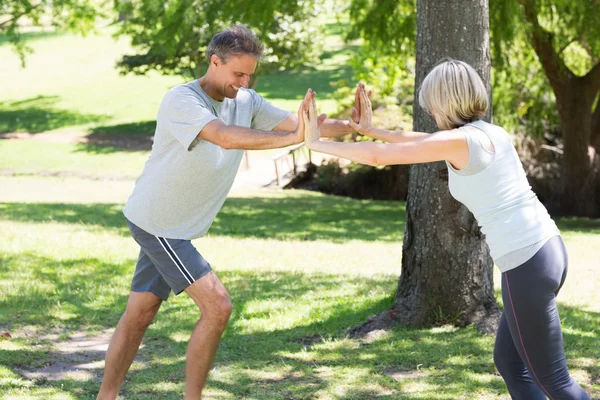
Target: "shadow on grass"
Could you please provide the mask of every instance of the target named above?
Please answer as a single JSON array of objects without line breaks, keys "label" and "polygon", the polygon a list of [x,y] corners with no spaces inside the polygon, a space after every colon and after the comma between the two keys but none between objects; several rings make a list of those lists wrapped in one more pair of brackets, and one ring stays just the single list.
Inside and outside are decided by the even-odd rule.
[{"label": "shadow on grass", "polygon": [[57,96],[39,96],[24,100],[0,103],[0,133],[19,132],[38,133],[69,126],[105,121],[109,118],[103,115],[83,114],[67,110],[56,109],[55,105],[60,98]]},{"label": "shadow on grass", "polygon": [[558,227],[561,231],[580,232],[588,233],[593,234],[600,234],[600,219],[595,219],[572,217],[565,217],[561,218],[557,218],[556,221]]},{"label": "shadow on grass", "polygon": [[[405,227],[405,203],[389,201],[364,201],[342,197],[305,194],[293,194],[283,198],[255,197],[229,197],[209,230],[209,236],[224,236],[238,238],[267,238],[279,240],[321,240],[339,242],[350,240],[397,242],[401,240]],[[129,233],[122,211],[123,205],[106,203],[81,204],[47,203],[0,203],[0,219],[22,222],[54,222],[92,226],[116,231],[120,235],[128,237]],[[600,229],[599,220],[579,219],[561,219],[557,222],[563,232],[576,232],[595,233]]]},{"label": "shadow on grass", "polygon": [[114,125],[98,126],[90,129],[90,138],[94,135],[153,135],[155,132],[156,124],[156,120],[150,120],[148,121],[144,121],[132,123],[127,123]]},{"label": "shadow on grass", "polygon": [[85,141],[77,144],[75,151],[93,154],[107,154],[119,152],[144,151],[150,151],[152,147],[154,134],[156,125],[156,120],[133,123],[129,123],[106,126],[98,126],[90,129],[90,133],[85,137]]},{"label": "shadow on grass", "polygon": [[[423,398],[452,399],[481,395],[506,396],[505,386],[496,374],[492,359],[493,338],[480,336],[473,328],[452,329],[398,328],[386,334],[363,341],[346,339],[346,329],[389,307],[392,301],[396,279],[392,277],[356,277],[340,275],[292,273],[285,271],[226,271],[220,275],[232,298],[234,311],[215,361],[215,368],[209,381],[209,390],[223,390],[230,398],[259,397],[270,399],[313,399],[337,393],[344,399],[388,398],[393,399],[412,399]],[[8,330],[17,332],[26,326],[34,326],[43,332],[60,325],[72,332],[92,326],[101,329],[114,327],[124,309],[132,265],[115,265],[96,259],[57,260],[28,253],[11,256],[0,256],[0,281],[14,277],[16,272],[27,271],[27,275],[13,281],[14,285],[28,287],[30,279],[50,286],[38,285],[36,290],[21,290],[0,300],[0,315]],[[187,300],[165,302],[155,321],[146,334],[140,354],[143,360],[128,376],[122,394],[129,399],[179,399],[183,388],[184,356],[188,337],[198,318],[197,308]],[[590,375],[592,381],[600,379],[599,366],[577,359],[600,360],[600,348],[596,345],[600,332],[600,313],[560,306],[563,323],[578,334],[565,334],[567,357]],[[22,346],[15,350],[3,350],[0,363],[12,370],[39,368],[61,356],[47,342],[22,337],[14,341]],[[21,384],[41,388],[53,388],[80,398],[92,398],[98,389],[99,381],[77,381],[64,379],[57,381],[40,380]],[[308,305],[318,314],[308,317],[307,322],[284,327],[270,326],[261,328],[261,321],[287,312],[292,313]],[[49,310],[56,309],[58,300],[69,314],[58,321],[47,317]],[[379,288],[390,295],[371,298],[373,288]],[[19,318],[10,318],[24,309],[30,310]],[[97,367],[93,372],[98,376],[103,372]],[[340,294],[339,287],[351,288]]]},{"label": "shadow on grass", "polygon": [[[364,201],[340,197],[311,195],[307,194],[280,198],[249,197],[245,198],[235,197],[229,198],[210,229],[209,235],[242,238],[267,238],[283,240],[322,240],[338,242],[349,240],[378,241],[390,242],[399,241],[404,231],[405,206],[402,202],[380,201]],[[0,203],[0,219],[22,222],[53,222],[94,226],[117,231],[121,235],[129,235],[122,211],[122,205],[98,203],[90,204],[36,203]]]},{"label": "shadow on grass", "polygon": [[43,203],[0,203],[0,219],[8,220],[18,222],[52,222],[83,225],[89,228],[95,227],[112,230],[116,230],[122,236],[129,235],[129,230],[122,212],[123,205],[119,204],[105,204],[101,203],[85,204]]},{"label": "shadow on grass", "polygon": [[[20,33],[22,40],[26,42],[32,42],[38,40],[42,40],[62,36],[67,34],[67,32],[47,31],[40,31],[36,32],[24,32]],[[10,39],[7,35],[0,34],[0,47],[2,46],[11,44]]]}]

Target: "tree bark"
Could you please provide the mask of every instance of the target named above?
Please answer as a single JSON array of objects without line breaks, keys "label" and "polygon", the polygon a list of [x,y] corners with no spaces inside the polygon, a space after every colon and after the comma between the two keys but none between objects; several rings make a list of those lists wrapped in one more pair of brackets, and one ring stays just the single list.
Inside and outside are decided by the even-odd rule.
[{"label": "tree bark", "polygon": [[600,93],[597,99],[595,109],[592,116],[591,135],[591,142],[595,149],[597,154],[600,154]]},{"label": "tree bark", "polygon": [[[394,304],[391,309],[352,329],[351,334],[359,337],[373,330],[390,328],[396,324],[411,325],[429,325],[439,323],[450,323],[460,326],[475,323],[483,332],[494,332],[499,319],[500,311],[495,301],[493,287],[493,265],[488,248],[473,216],[465,207],[450,196],[447,182],[448,172],[445,163],[430,163],[411,166],[407,207],[407,221],[403,247],[402,270]],[[490,94],[489,13],[487,0],[457,0],[453,1],[417,0],[416,85],[418,89],[428,72],[444,58],[453,58],[465,61],[474,67],[482,78]],[[437,130],[434,120],[418,105],[418,91],[415,91],[414,112],[414,131],[433,132]]]},{"label": "tree bark", "polygon": [[561,182],[561,190],[551,206],[551,212],[562,215],[575,215],[591,217],[600,217],[599,191],[600,181],[600,172],[598,168],[598,154],[596,154],[596,138],[592,131],[593,123],[592,100],[581,94],[585,91],[585,80],[578,78],[571,80],[570,85],[560,92],[555,92],[561,123],[561,127],[564,146],[564,165]]},{"label": "tree bark", "polygon": [[542,28],[538,20],[538,6],[535,0],[519,0],[522,6],[524,17],[529,26],[531,42],[555,95],[561,122],[561,128],[564,145],[564,164],[560,186],[557,196],[548,206],[554,214],[596,217],[600,216],[600,174],[597,137],[598,121],[598,105],[594,113],[592,108],[600,90],[600,63],[596,63],[592,69],[583,77],[576,76],[566,65],[555,48],[552,34]]}]

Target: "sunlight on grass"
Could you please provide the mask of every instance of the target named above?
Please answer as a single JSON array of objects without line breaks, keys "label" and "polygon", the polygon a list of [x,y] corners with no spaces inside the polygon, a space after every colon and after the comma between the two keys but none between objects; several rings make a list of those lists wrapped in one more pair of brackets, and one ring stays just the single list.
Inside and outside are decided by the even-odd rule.
[{"label": "sunlight on grass", "polygon": [[74,143],[50,142],[34,140],[1,140],[0,145],[0,171],[4,170],[12,173],[48,175],[63,173],[68,176],[93,177],[106,179],[117,178],[126,178],[133,179],[140,175],[149,152],[126,152],[116,149],[111,152],[97,153],[85,151],[80,144]]},{"label": "sunlight on grass", "polygon": [[[120,75],[114,66],[123,54],[131,53],[132,49],[127,38],[112,39],[112,27],[100,27],[97,33],[83,37],[72,34],[48,35],[29,42],[34,52],[27,57],[27,67],[22,69],[18,58],[8,46],[0,46],[0,57],[3,61],[0,82],[2,89],[0,96],[0,132],[24,131],[35,132],[55,131],[60,132],[100,132],[133,133],[152,133],[157,110],[164,95],[170,87],[186,82],[191,79],[178,76],[164,76],[152,71],[146,76]],[[349,53],[340,42],[339,35],[334,29],[326,39],[327,47],[334,54],[326,54],[324,59],[313,69],[307,68],[297,71],[286,71],[260,77],[256,90],[278,107],[295,112],[308,87],[318,92],[320,111],[330,114],[337,110],[337,103],[331,96],[335,90],[331,83],[351,76],[351,71],[347,64]],[[44,79],[31,80],[31,76],[43,76]]]},{"label": "sunlight on grass", "polygon": [[[507,391],[492,362],[493,336],[482,336],[473,327],[459,328],[448,325],[425,328],[400,327],[362,339],[349,338],[348,329],[391,307],[400,274],[405,218],[404,202],[362,201],[300,190],[233,190],[206,237],[192,241],[228,288],[234,308],[211,372],[204,397],[215,400],[442,399],[509,399]],[[0,338],[0,399],[95,399],[99,379],[26,379],[23,371],[35,371],[57,363],[66,356],[56,349],[76,334],[97,335],[111,333],[125,309],[139,248],[130,236],[121,210],[149,153],[86,143],[34,140],[0,140],[0,332],[10,332],[11,338]],[[38,134],[51,130],[79,134],[152,134],[157,107],[167,89],[184,81],[181,77],[121,76],[114,69],[114,62],[130,48],[126,40],[113,41],[108,27],[85,39],[69,34],[36,35],[27,68],[22,70],[8,46],[0,44],[2,64],[0,78],[0,131],[26,131]],[[574,218],[558,220],[570,257],[569,276],[558,298],[568,362],[574,377],[596,398],[600,398],[600,291],[600,221]],[[187,295],[171,296],[150,326],[120,394],[125,399],[180,399],[184,389],[185,352],[188,338],[199,317],[198,309]],[[257,90],[279,107],[295,111],[307,87],[317,90],[320,112],[332,113],[337,106],[331,82],[352,76],[347,62],[354,49],[341,41],[345,20],[338,24],[334,11],[318,18],[326,29],[324,51],[318,66],[295,72],[279,72],[259,78]],[[102,358],[93,360],[92,374],[98,377],[104,364]],[[252,152],[251,158],[271,158],[277,151]],[[499,301],[499,271],[494,269],[496,294]]]},{"label": "sunlight on grass", "polygon": [[[479,335],[473,328],[459,329],[449,326],[420,329],[399,328],[365,341],[346,338],[346,330],[390,306],[400,270],[403,203],[360,201],[301,191],[256,191],[235,195],[228,200],[211,234],[194,242],[220,276],[232,296],[234,311],[220,348],[207,390],[208,398],[329,399],[403,398],[410,399],[506,399],[504,384],[496,373],[491,357],[493,337]],[[76,179],[88,193],[73,192],[70,203],[62,203],[57,193],[55,203],[0,203],[0,234],[3,244],[0,255],[0,311],[0,318],[16,338],[0,342],[0,352],[12,352],[7,365],[0,362],[1,396],[17,398],[91,398],[98,385],[92,381],[48,381],[43,387],[19,377],[12,368],[33,368],[52,359],[52,341],[35,339],[19,332],[54,331],[65,341],[71,331],[86,329],[90,334],[114,327],[124,308],[138,248],[129,236],[121,213],[122,203],[90,203],[104,182]],[[154,398],[177,399],[183,389],[183,370],[186,342],[199,314],[187,296],[171,296],[148,331],[139,354],[143,361],[134,363],[125,386],[128,399]],[[576,377],[591,391],[600,372],[597,364],[600,317],[596,292],[581,293],[577,282],[598,282],[598,270],[574,264],[561,297],[561,308],[568,359]],[[584,248],[598,248],[600,236],[584,221],[563,223],[568,250],[584,265],[592,265]],[[322,230],[320,226],[333,211],[339,230]],[[299,233],[285,226],[304,226]],[[36,342],[46,353],[35,352]],[[1,193],[1,202],[12,195]]]}]

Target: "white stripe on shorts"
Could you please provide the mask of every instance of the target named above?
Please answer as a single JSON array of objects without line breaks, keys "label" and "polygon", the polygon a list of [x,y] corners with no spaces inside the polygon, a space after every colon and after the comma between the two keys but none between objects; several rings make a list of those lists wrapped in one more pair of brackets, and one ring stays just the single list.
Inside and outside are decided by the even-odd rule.
[{"label": "white stripe on shorts", "polygon": [[[194,280],[192,276],[184,265],[179,258],[176,252],[174,251],[166,238],[162,238],[155,236],[163,248],[188,282],[190,284],[194,283]],[[173,254],[177,259],[176,261],[173,257]],[[165,242],[168,247],[168,250],[165,246]],[[164,240],[164,244],[162,240]]]}]

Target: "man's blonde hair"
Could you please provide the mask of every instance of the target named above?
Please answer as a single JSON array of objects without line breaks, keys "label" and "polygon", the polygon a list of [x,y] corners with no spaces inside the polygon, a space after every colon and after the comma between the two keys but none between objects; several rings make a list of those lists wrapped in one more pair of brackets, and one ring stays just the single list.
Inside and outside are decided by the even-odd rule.
[{"label": "man's blonde hair", "polygon": [[439,129],[454,129],[472,121],[482,119],[486,112],[489,104],[487,91],[480,77],[472,67],[464,62],[456,60],[447,60],[437,65],[425,78],[419,90],[419,105],[430,114],[437,116]]}]

